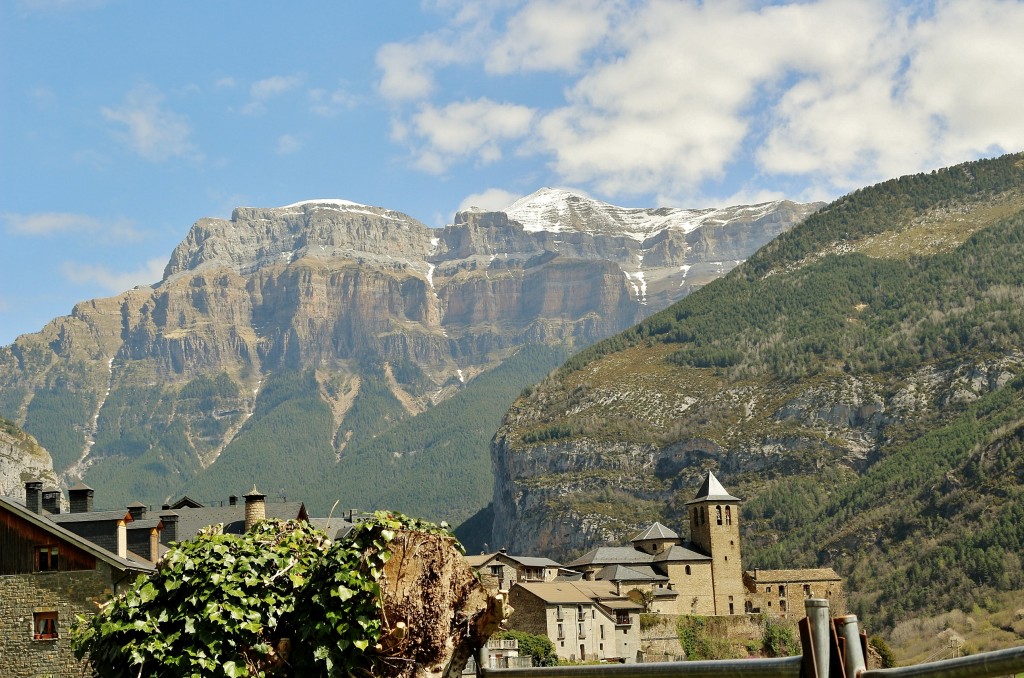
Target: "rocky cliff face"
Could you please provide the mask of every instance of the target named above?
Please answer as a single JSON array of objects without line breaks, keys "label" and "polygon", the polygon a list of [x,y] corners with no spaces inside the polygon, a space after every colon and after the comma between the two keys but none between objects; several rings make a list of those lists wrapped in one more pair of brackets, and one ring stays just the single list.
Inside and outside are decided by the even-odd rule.
[{"label": "rocky cliff face", "polygon": [[0,419],[0,496],[14,497],[23,500],[25,496],[24,483],[31,480],[43,481],[43,487],[56,487],[57,477],[54,472],[50,456],[34,439],[9,421]]},{"label": "rocky cliff face", "polygon": [[[969,403],[997,389],[1024,370],[1024,354],[1016,350],[1004,356],[941,368],[930,366],[894,375],[837,376],[810,381],[729,383],[688,368],[666,366],[661,360],[665,351],[654,348],[631,353],[632,375],[624,378],[622,365],[596,365],[594,369],[574,374],[563,383],[543,385],[515,402],[491,447],[495,474],[493,542],[522,553],[540,552],[556,559],[574,557],[596,546],[619,542],[655,519],[678,525],[688,500],[708,469],[729,479],[731,492],[746,498],[769,477],[814,475],[826,468],[861,473],[912,423],[937,420],[950,402]],[[620,435],[594,434],[592,423],[619,419],[624,427]],[[570,422],[563,438],[543,436],[543,431],[558,427],[537,422]]]},{"label": "rocky cliff face", "polygon": [[546,189],[500,213],[463,212],[446,228],[432,229],[403,213],[339,200],[310,201],[279,208],[237,208],[229,219],[199,219],[173,253],[160,283],[77,305],[70,314],[0,350],[0,411],[40,437],[53,455],[55,467],[68,483],[84,477],[97,488],[159,500],[214,463],[256,414],[267,376],[313,368],[332,414],[337,454],[345,443],[349,410],[368,386],[367,364],[381,368],[386,389],[414,415],[450,397],[473,377],[496,366],[517,347],[527,343],[586,344],[619,331],[724,272],[818,206],[783,202],[724,210],[629,210]]}]

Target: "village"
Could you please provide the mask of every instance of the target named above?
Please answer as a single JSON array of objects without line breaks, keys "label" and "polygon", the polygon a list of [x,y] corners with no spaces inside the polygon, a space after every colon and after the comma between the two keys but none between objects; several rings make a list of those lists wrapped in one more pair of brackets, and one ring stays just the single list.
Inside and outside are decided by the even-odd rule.
[{"label": "village", "polygon": [[[723,620],[727,635],[750,636],[763,616],[792,621],[804,616],[804,599],[826,599],[833,614],[845,613],[846,597],[842,579],[831,569],[743,570],[741,552],[741,499],[731,495],[710,471],[688,505],[688,540],[657,521],[637,533],[624,545],[598,547],[568,563],[558,563],[540,554],[509,554],[506,550],[466,555],[466,561],[489,591],[504,596],[514,611],[505,624],[508,630],[547,637],[560,661],[568,663],[673,661],[687,658],[673,631],[680,616],[712,617]],[[0,654],[12,675],[70,675],[81,663],[74,657],[67,635],[77,615],[92,615],[101,604],[131,587],[138,575],[154,573],[173,542],[189,539],[211,525],[228,534],[241,534],[263,519],[306,521],[334,539],[343,538],[361,518],[354,510],[332,518],[310,518],[302,501],[271,501],[254,486],[247,494],[206,506],[186,496],[155,511],[139,502],[117,510],[95,510],[95,490],[81,483],[68,489],[66,500],[59,489],[43,487],[42,481],[27,481],[24,499],[0,496]],[[484,660],[489,668],[530,667],[534,663],[513,638],[489,641]]]}]

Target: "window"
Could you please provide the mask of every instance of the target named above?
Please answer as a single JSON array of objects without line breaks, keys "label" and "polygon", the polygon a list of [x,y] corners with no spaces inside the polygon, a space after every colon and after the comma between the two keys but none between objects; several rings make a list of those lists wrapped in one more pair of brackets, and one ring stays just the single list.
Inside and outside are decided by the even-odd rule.
[{"label": "window", "polygon": [[58,639],[57,616],[57,611],[34,612],[34,633],[33,637],[35,640]]},{"label": "window", "polygon": [[628,611],[617,611],[616,616],[616,625],[631,625],[630,616]]},{"label": "window", "polygon": [[599,627],[600,638],[603,640],[605,636],[605,632],[603,623]]},{"label": "window", "polygon": [[685,574],[687,575],[691,575],[691,567],[688,565],[686,565],[685,568]]},{"label": "window", "polygon": [[784,600],[780,600],[780,604],[779,608],[781,612],[785,612],[786,610],[786,601]]},{"label": "window", "polygon": [[803,587],[804,594],[807,598],[812,596],[811,586],[808,584],[804,584]]},{"label": "window", "polygon": [[58,555],[59,549],[57,545],[35,546],[35,561],[36,571],[41,572],[54,571],[58,571]]},{"label": "window", "polygon": [[495,576],[501,576],[502,572],[502,565],[490,565],[491,574]]},{"label": "window", "polygon": [[786,590],[784,585],[779,585],[778,590],[778,594],[780,598],[785,597],[786,593]]},{"label": "window", "polygon": [[561,622],[564,618],[563,607],[560,605],[556,607],[556,620]]},{"label": "window", "polygon": [[732,523],[732,519],[731,508],[730,506],[726,506],[725,513],[726,521],[726,525],[731,525]]},{"label": "window", "polygon": [[559,623],[557,626],[557,638],[560,640],[564,639],[564,633],[563,624]]},{"label": "window", "polygon": [[722,525],[723,521],[722,514],[722,506],[716,506],[716,519],[717,525]]},{"label": "window", "polygon": [[770,593],[772,592],[772,588],[770,585],[765,587],[765,593]]},{"label": "window", "polygon": [[585,624],[581,622],[578,623],[577,636],[579,639],[585,639],[586,637]]}]

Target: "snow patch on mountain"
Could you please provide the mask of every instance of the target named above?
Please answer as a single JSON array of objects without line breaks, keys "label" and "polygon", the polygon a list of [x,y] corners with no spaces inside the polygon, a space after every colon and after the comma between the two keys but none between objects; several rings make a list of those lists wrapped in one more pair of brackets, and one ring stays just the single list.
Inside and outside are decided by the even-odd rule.
[{"label": "snow patch on mountain", "polygon": [[705,225],[723,225],[738,220],[752,221],[766,216],[778,207],[779,201],[747,206],[697,209],[669,208],[626,208],[613,205],[565,189],[543,188],[518,200],[504,210],[510,219],[519,222],[527,232],[541,231],[554,232],[572,231],[622,236],[641,242],[664,229],[678,230],[688,233]]}]

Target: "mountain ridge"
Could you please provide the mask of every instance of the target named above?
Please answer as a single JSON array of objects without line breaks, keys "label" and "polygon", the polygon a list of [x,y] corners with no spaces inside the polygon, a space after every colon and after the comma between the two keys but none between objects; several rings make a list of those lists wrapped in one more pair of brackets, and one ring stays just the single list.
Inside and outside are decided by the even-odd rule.
[{"label": "mountain ridge", "polygon": [[[0,350],[0,411],[40,439],[67,484],[82,478],[112,500],[161,502],[170,494],[192,491],[235,493],[256,483],[293,496],[308,489],[302,471],[333,479],[379,436],[455,396],[528,345],[583,346],[626,327],[717,276],[818,207],[787,202],[754,217],[684,233],[667,229],[645,242],[604,232],[529,230],[503,212],[462,211],[443,229],[430,229],[405,213],[334,199],[303,201],[277,208],[236,208],[229,219],[199,219],[173,252],[159,284],[77,304],[71,313]],[[475,469],[470,513],[486,505],[491,483],[476,471],[489,469],[485,434],[475,443],[457,433],[464,463]],[[362,466],[384,488],[411,463],[408,449],[399,457]],[[539,375],[523,369],[485,387],[506,393],[507,401]],[[393,507],[456,522],[467,514],[447,516],[433,503]],[[325,482],[310,503],[325,510],[334,498]],[[439,441],[430,449],[440,468],[453,462]],[[504,407],[492,396],[477,398],[497,410],[490,417],[496,427]],[[345,501],[362,504],[360,487]],[[602,221],[591,205],[589,218]]]}]

